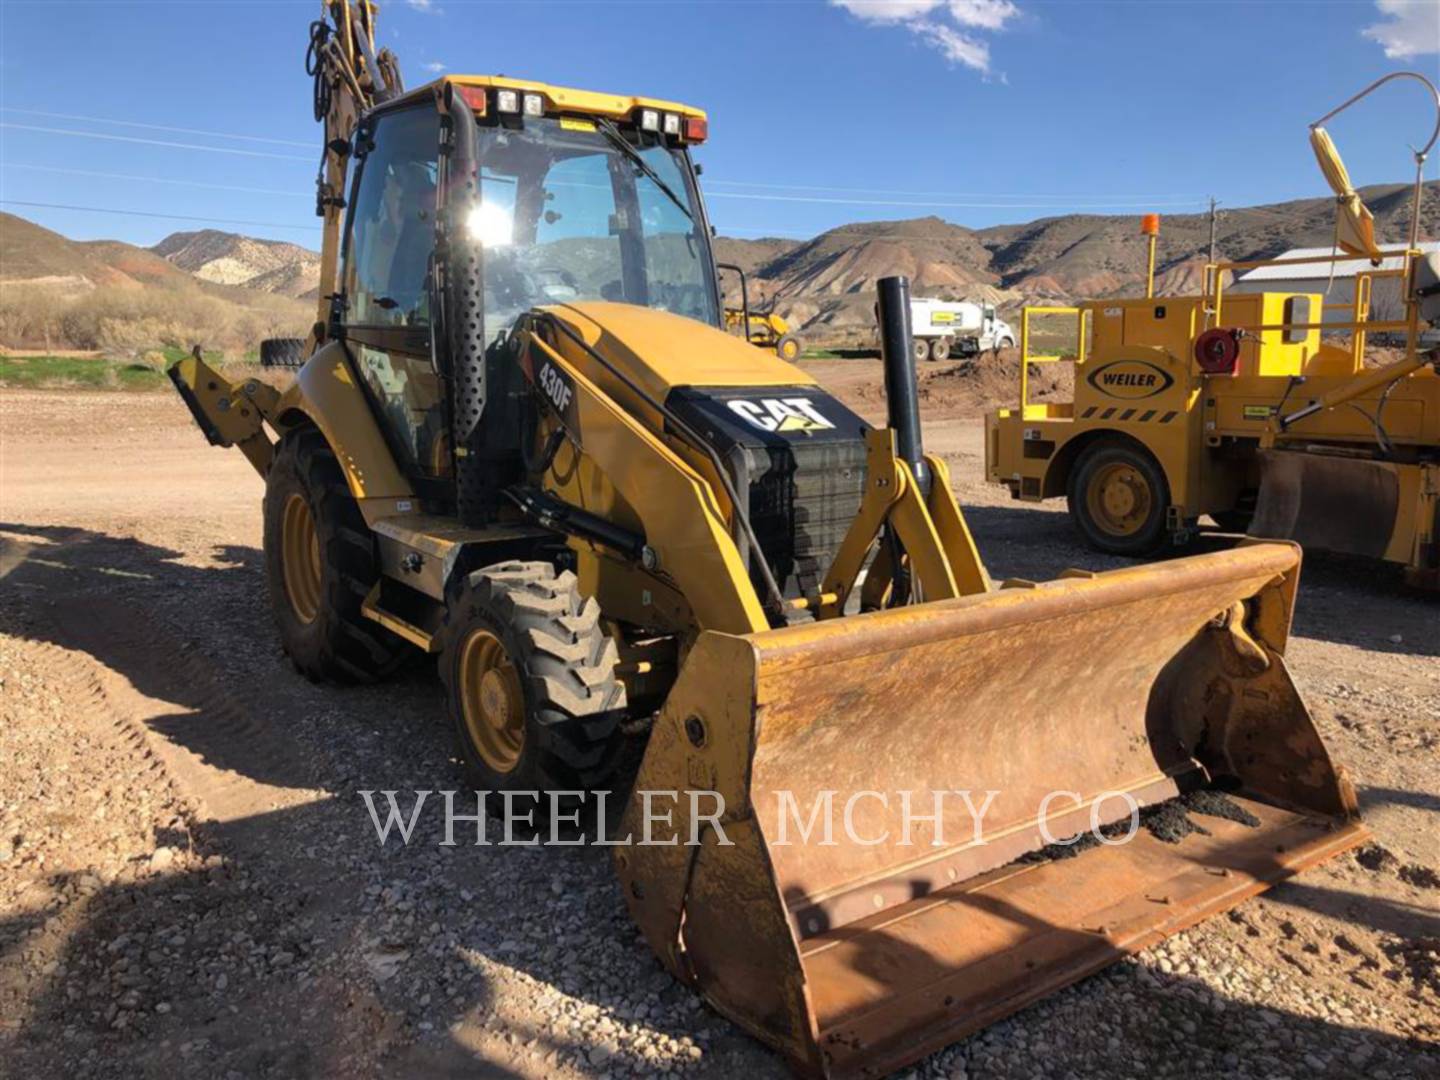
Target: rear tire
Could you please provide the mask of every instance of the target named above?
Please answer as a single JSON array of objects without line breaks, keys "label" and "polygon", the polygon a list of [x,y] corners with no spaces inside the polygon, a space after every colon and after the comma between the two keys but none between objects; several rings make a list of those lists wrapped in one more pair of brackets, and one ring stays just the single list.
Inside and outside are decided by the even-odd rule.
[{"label": "rear tire", "polygon": [[1072,470],[1067,489],[1068,506],[1074,524],[1088,546],[1103,553],[1135,557],[1153,554],[1162,548],[1166,539],[1166,512],[1171,498],[1163,470],[1148,452],[1122,440],[1109,438],[1097,441],[1084,450]]},{"label": "rear tire", "polygon": [[261,367],[300,368],[307,358],[304,352],[304,340],[295,338],[262,339],[259,351]]},{"label": "rear tire", "polygon": [[792,335],[787,334],[781,336],[777,341],[775,347],[776,354],[779,358],[788,362],[794,362],[799,359],[802,349],[800,341]]},{"label": "rear tire", "polygon": [[336,458],[322,434],[311,427],[284,435],[267,474],[264,504],[264,555],[269,598],[283,647],[298,671],[310,679],[354,683],[371,682],[389,675],[413,652],[408,644],[361,614],[363,600],[380,576],[372,536],[347,485]]},{"label": "rear tire", "polygon": [[930,359],[937,362],[942,362],[948,359],[950,355],[950,343],[942,338],[932,342],[930,346]]},{"label": "rear tire", "polygon": [[481,791],[594,791],[613,776],[624,736],[618,727],[626,712],[626,689],[615,674],[618,650],[602,623],[598,602],[581,596],[573,572],[557,574],[549,563],[510,561],[472,572],[448,607],[442,641],[440,668],[460,755],[472,785]]},{"label": "rear tire", "polygon": [[931,348],[929,340],[917,337],[914,341],[914,355],[916,363],[923,363],[930,359],[931,352]]}]

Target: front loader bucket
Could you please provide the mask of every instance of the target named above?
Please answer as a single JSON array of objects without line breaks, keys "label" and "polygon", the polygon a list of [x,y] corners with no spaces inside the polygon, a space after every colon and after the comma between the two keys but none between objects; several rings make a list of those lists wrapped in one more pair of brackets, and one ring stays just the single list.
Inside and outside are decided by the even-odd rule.
[{"label": "front loader bucket", "polygon": [[[1353,791],[1332,762],[1282,662],[1300,556],[1295,545],[1271,544],[743,636],[704,633],[691,651],[653,731],[625,820],[633,843],[617,848],[616,864],[633,916],[672,973],[697,988],[717,1009],[785,1054],[801,1072],[840,1076],[884,1074],[1360,841]],[[1096,845],[1071,858],[1016,860],[1061,838],[1130,816],[1122,792],[1144,805],[1210,786],[1228,790],[1230,817],[1194,817],[1203,830],[1169,843],[1143,828],[1127,843]],[[672,810],[673,835],[654,824]]]}]

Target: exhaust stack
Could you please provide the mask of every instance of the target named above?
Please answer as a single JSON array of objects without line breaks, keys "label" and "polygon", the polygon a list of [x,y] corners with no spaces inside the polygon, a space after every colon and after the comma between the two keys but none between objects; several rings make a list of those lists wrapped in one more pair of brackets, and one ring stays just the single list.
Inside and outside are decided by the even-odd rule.
[{"label": "exhaust stack", "polygon": [[909,281],[904,275],[881,278],[877,284],[877,310],[887,406],[887,424],[896,434],[897,455],[910,466],[923,494],[928,495],[931,482],[930,469],[924,458],[919,412],[917,378],[912,339]]}]

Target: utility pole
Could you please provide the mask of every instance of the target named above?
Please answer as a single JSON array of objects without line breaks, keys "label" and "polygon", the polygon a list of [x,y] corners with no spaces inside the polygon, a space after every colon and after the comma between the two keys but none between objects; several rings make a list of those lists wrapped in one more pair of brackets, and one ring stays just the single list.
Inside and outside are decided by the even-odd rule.
[{"label": "utility pole", "polygon": [[1218,219],[1217,200],[1212,195],[1209,199],[1209,255],[1208,262],[1213,265],[1216,260],[1217,223]]}]

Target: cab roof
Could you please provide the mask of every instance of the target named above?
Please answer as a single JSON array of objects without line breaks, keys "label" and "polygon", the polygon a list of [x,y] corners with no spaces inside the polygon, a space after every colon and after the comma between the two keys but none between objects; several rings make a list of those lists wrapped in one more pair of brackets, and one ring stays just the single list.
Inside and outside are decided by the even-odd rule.
[{"label": "cab roof", "polygon": [[497,75],[448,75],[408,91],[397,101],[409,102],[429,95],[446,83],[468,87],[501,88],[540,94],[546,98],[547,106],[557,111],[569,111],[620,118],[632,115],[636,109],[647,108],[705,119],[707,114],[701,109],[667,100],[640,96],[618,95],[559,86],[546,83]]}]

